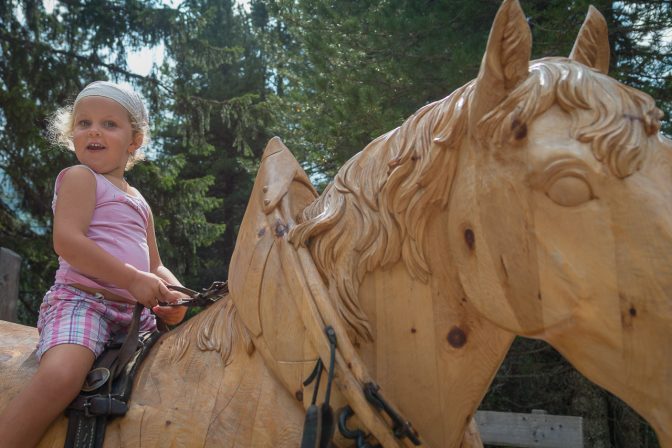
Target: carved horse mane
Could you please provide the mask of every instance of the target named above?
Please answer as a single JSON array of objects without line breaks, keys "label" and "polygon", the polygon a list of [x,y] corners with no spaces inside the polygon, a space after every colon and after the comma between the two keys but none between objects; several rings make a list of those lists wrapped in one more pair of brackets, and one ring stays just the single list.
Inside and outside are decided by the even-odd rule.
[{"label": "carved horse mane", "polygon": [[[421,108],[398,128],[376,139],[344,165],[322,195],[303,212],[303,220],[290,234],[292,242],[307,245],[320,272],[329,282],[339,313],[355,334],[367,340],[371,340],[371,330],[366,316],[359,305],[358,288],[366,272],[390,266],[401,259],[412,277],[425,281],[431,272],[426,259],[427,243],[425,230],[432,217],[431,208],[445,208],[449,202],[458,151],[466,135],[469,107],[475,83],[471,81],[445,98]],[[483,117],[478,126],[494,151],[526,135],[528,124],[556,103],[573,118],[572,136],[579,141],[592,144],[593,155],[608,167],[612,174],[620,178],[630,175],[639,168],[647,153],[639,144],[642,131],[651,136],[659,130],[662,114],[650,96],[621,84],[596,70],[566,58],[546,58],[530,63],[529,75],[497,108]]]},{"label": "carved horse mane", "polygon": [[175,338],[175,342],[170,347],[170,361],[177,363],[188,358],[184,357],[190,350],[211,351],[218,352],[225,366],[232,362],[232,354],[236,346],[241,344],[249,356],[254,350],[254,346],[249,334],[238,316],[238,312],[230,297],[225,297],[198,315],[188,321],[172,332],[171,336]]}]

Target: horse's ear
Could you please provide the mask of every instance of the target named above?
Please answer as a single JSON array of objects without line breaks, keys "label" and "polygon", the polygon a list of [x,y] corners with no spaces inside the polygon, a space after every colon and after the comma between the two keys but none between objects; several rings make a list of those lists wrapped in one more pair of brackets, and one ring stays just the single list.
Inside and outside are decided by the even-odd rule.
[{"label": "horse's ear", "polygon": [[610,49],[608,39],[608,32],[607,23],[603,15],[595,8],[591,4],[586,18],[580,30],[569,58],[596,69],[607,75],[609,69]]},{"label": "horse's ear", "polygon": [[531,32],[522,8],[517,0],[504,0],[495,18],[490,34],[479,72],[469,114],[470,126],[473,130],[482,117],[500,103],[502,99],[522,81],[528,76],[532,41]]}]

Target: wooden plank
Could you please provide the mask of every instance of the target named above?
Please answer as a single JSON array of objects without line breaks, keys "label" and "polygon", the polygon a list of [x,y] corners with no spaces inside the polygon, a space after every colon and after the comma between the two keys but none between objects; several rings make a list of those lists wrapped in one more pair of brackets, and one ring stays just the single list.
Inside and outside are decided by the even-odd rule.
[{"label": "wooden plank", "polygon": [[4,248],[0,248],[0,320],[4,320],[13,322],[17,322],[17,308],[19,285],[19,276],[21,261],[21,257],[11,250]]},{"label": "wooden plank", "polygon": [[534,413],[530,414],[487,411],[477,411],[476,419],[482,440],[486,444],[524,448],[530,447],[539,448],[583,448],[582,417],[549,415],[544,413]]}]

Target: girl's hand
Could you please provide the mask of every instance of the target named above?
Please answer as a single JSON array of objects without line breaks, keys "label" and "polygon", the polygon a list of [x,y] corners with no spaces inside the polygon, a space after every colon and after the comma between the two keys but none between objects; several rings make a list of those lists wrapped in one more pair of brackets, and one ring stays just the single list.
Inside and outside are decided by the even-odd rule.
[{"label": "girl's hand", "polygon": [[179,293],[169,290],[162,279],[156,275],[151,273],[135,270],[135,273],[127,289],[139,303],[148,308],[152,308],[157,306],[159,301],[171,303],[177,301],[180,297]]},{"label": "girl's hand", "polygon": [[176,325],[180,323],[184,318],[188,307],[182,306],[156,306],[152,308],[152,309],[157,316],[163,320],[166,324],[171,325]]}]

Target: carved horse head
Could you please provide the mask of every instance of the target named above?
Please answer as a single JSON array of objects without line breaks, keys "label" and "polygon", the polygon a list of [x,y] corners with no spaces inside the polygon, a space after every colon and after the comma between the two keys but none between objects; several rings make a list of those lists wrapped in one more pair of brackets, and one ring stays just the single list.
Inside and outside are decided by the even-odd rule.
[{"label": "carved horse head", "polygon": [[460,147],[453,188],[449,228],[451,244],[456,253],[460,278],[469,300],[490,322],[517,334],[546,340],[563,354],[585,376],[624,399],[655,427],[663,447],[672,444],[672,357],[668,348],[672,345],[672,144],[659,133],[661,113],[648,95],[625,86],[607,76],[609,49],[604,19],[592,8],[569,58],[548,58],[529,63],[531,36],[522,11],[516,1],[506,1],[496,17],[479,74],[469,100],[468,135]]}]

